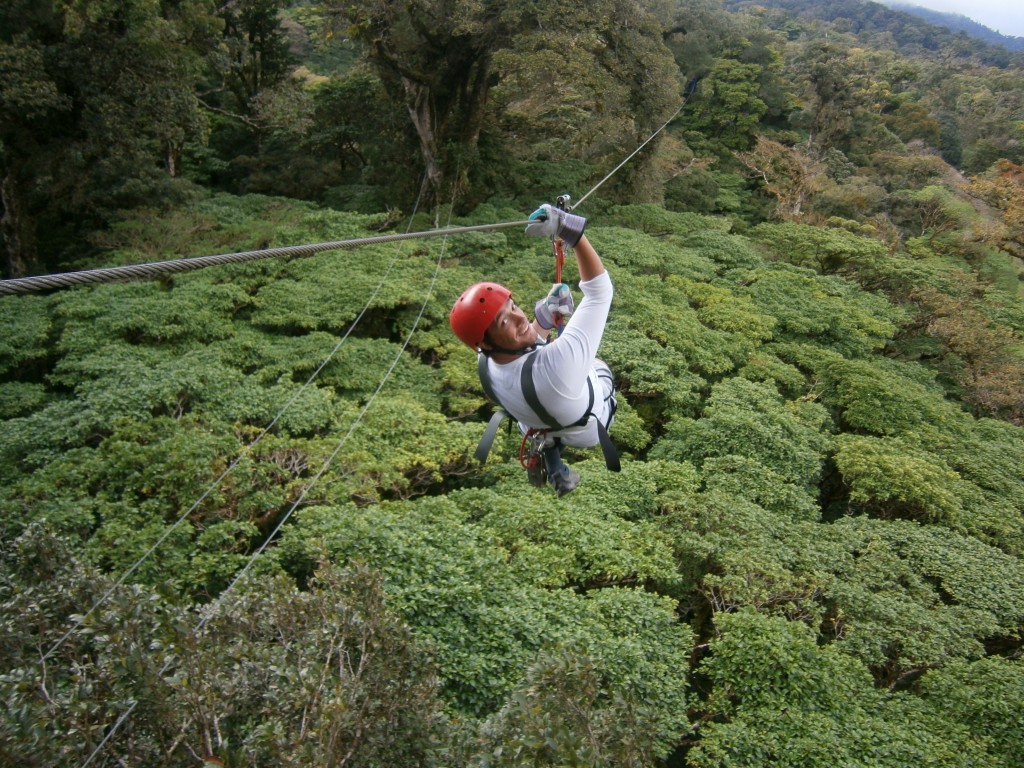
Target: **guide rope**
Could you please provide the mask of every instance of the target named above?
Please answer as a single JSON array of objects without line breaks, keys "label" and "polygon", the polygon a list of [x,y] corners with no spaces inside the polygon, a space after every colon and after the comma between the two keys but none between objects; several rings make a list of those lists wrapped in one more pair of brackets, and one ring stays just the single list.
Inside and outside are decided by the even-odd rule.
[{"label": "guide rope", "polygon": [[[195,636],[213,619],[226,598],[242,580],[258,557],[263,553],[326,471],[361,423],[365,415],[387,383],[410,343],[431,299],[443,263],[447,245],[446,237],[440,248],[434,272],[419,312],[402,344],[380,382],[342,438],[313,477],[261,545],[248,559],[246,563],[227,587],[219,594],[192,631]],[[133,700],[81,766],[85,768],[89,765],[121,725],[137,707],[139,701]],[[157,674],[161,676],[170,670],[171,662],[168,658]],[[449,208],[449,217],[452,209],[454,205]]]},{"label": "guide rope", "polygon": [[433,295],[434,288],[440,272],[447,246],[447,237],[442,242],[433,274],[420,309],[400,348],[395,355],[387,371],[350,426],[346,433],[328,456],[319,470],[305,486],[300,494],[257,550],[250,556],[245,565],[226,588],[218,596],[206,614],[196,627],[195,632],[200,631],[214,616],[225,598],[238,584],[258,557],[263,553],[308,494],[331,465],[341,450],[361,423],[365,415],[387,383],[406,350],[420,322]]},{"label": "guide rope", "polygon": [[[205,489],[190,507],[128,568],[121,575],[87,611],[74,617],[72,625],[42,657],[41,662],[47,661],[95,611],[99,609],[127,580],[190,516],[209,495],[214,492],[272,429],[317,377],[338,352],[355,329],[383,287],[398,260],[401,250],[396,248],[395,254],[363,307],[327,356],[300,387],[289,398],[272,419],[252,441],[243,447],[235,458]],[[422,194],[415,202],[409,222],[409,227],[418,210],[422,199]]]}]

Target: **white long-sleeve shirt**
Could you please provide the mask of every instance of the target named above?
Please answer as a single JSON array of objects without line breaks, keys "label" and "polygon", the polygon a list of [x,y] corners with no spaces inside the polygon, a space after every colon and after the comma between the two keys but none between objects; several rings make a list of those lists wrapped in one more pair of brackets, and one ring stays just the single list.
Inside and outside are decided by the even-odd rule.
[{"label": "white long-sleeve shirt", "polygon": [[[521,370],[528,356],[536,356],[532,372],[538,399],[551,416],[563,425],[575,423],[583,417],[590,401],[587,380],[592,382],[594,393],[593,414],[603,424],[608,425],[611,391],[610,376],[601,377],[595,363],[614,292],[610,276],[605,272],[592,279],[578,284],[584,297],[556,340],[508,363],[500,364],[491,359],[487,360],[493,391],[501,405],[515,417],[524,433],[529,428],[544,429],[548,427],[528,404],[521,388]],[[550,433],[567,445],[581,448],[594,446],[599,442],[596,420],[592,418],[584,425]]]}]

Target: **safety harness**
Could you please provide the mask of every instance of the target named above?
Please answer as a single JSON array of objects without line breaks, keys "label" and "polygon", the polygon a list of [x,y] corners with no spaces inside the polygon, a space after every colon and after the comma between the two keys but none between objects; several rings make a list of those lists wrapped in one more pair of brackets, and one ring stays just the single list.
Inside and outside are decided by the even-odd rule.
[{"label": "safety harness", "polygon": [[[593,382],[587,377],[589,396],[588,408],[580,419],[568,425],[561,425],[550,414],[540,401],[535,386],[532,369],[536,358],[532,351],[526,357],[521,370],[520,384],[526,401],[548,429],[530,429],[527,435],[560,431],[571,427],[585,426],[593,416],[596,422],[599,440],[607,468],[614,472],[620,471],[620,459],[607,431],[607,426],[600,421],[593,412],[595,397]],[[498,406],[498,410],[493,414],[475,452],[475,458],[482,463],[486,461],[498,429],[503,419],[511,416],[510,411],[502,404],[495,394],[488,366],[488,357],[483,354],[478,354],[478,374],[484,390],[489,399]],[[610,407],[609,422],[615,411],[615,401],[613,397]]]}]

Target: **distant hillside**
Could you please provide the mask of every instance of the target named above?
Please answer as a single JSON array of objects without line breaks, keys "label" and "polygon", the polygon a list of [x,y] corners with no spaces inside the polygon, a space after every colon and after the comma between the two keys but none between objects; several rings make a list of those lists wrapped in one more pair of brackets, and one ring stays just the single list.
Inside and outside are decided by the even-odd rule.
[{"label": "distant hillside", "polygon": [[1000,45],[1015,51],[1024,51],[1024,37],[1006,36],[963,15],[937,11],[906,3],[898,2],[885,2],[884,4],[893,9],[909,13],[937,26],[944,26],[952,31],[965,33],[971,36],[993,44]]},{"label": "distant hillside", "polygon": [[[970,52],[981,64],[1003,68],[1018,65],[1024,39],[1006,37],[965,18],[949,14],[942,14],[915,6],[859,0],[831,0],[827,3],[816,0],[760,0],[756,3],[746,0],[725,0],[726,10],[737,11],[759,7],[780,9],[802,18],[819,20],[837,24],[841,30],[858,36],[865,44],[886,46],[877,36],[881,33],[888,33],[897,48],[905,55],[916,55],[922,51],[940,51],[951,47],[962,49],[965,36],[970,38]],[[952,24],[949,19],[956,19],[958,24],[971,25],[970,31]]]}]

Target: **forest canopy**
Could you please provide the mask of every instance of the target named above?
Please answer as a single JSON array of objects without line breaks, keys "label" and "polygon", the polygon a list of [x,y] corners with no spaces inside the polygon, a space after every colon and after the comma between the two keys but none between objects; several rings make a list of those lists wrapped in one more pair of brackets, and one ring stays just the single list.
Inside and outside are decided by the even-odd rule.
[{"label": "forest canopy", "polygon": [[[505,2],[90,1],[6,4],[0,11],[0,175],[4,278],[431,230],[433,237],[0,298],[0,696],[0,759],[9,765],[446,766],[1008,766],[1024,752],[1019,703],[1024,697],[1024,72],[1021,55],[871,3],[561,2],[539,6]],[[475,355],[451,334],[447,312],[466,285],[485,278],[509,285],[525,306],[546,293],[555,275],[550,247],[514,228],[446,236],[444,227],[515,222],[564,192],[575,200],[616,287],[600,355],[615,373],[620,406],[612,429],[623,471],[608,473],[598,449],[571,454],[584,480],[565,498],[526,483],[515,432],[502,430],[485,465],[472,456],[491,411],[477,379]]]}]

